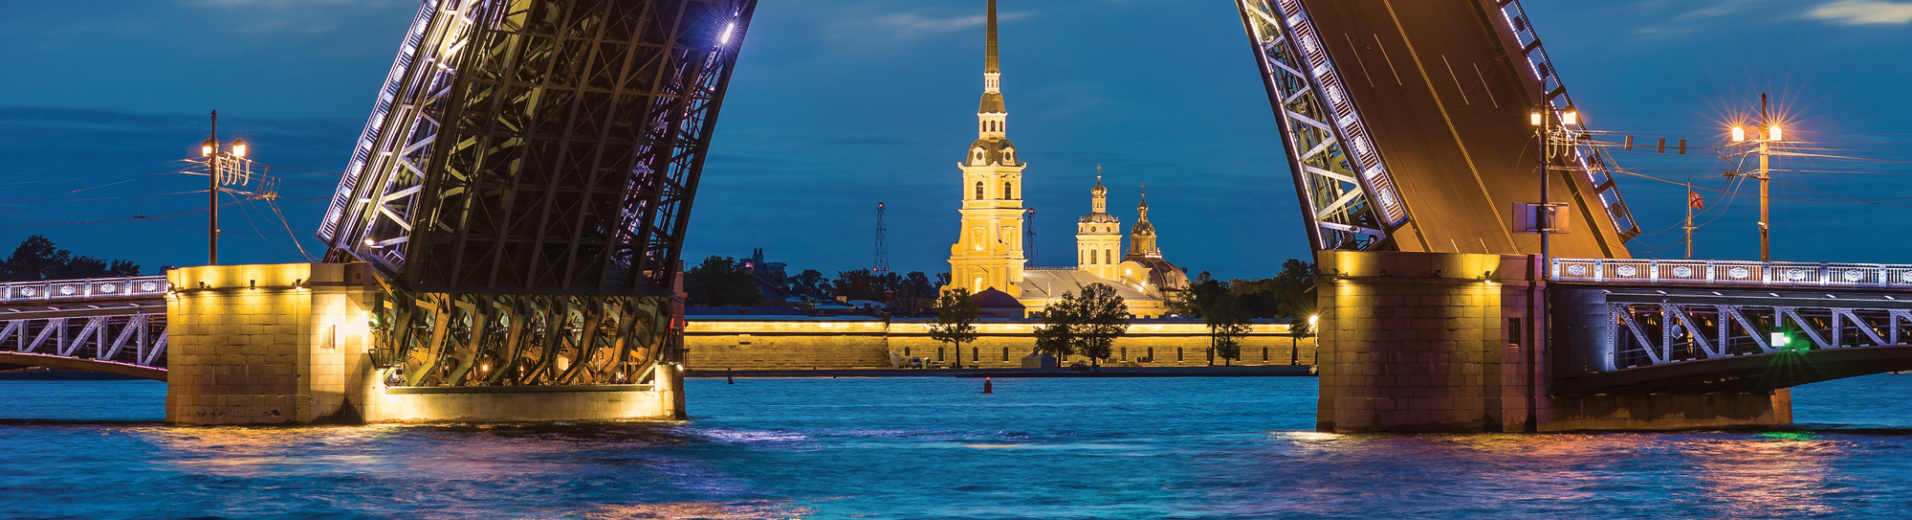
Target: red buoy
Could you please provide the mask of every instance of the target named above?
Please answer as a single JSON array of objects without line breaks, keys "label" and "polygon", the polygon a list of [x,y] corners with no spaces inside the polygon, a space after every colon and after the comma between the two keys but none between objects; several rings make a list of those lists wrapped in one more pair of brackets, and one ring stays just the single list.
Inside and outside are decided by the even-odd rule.
[{"label": "red buoy", "polygon": [[991,379],[986,376],[982,394],[993,394],[992,387]]}]

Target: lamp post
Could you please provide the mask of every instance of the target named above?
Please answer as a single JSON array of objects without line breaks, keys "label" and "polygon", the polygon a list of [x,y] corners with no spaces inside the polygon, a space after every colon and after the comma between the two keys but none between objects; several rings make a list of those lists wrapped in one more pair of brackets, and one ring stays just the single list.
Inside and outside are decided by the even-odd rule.
[{"label": "lamp post", "polygon": [[248,146],[243,139],[237,139],[231,143],[229,149],[217,139],[217,111],[212,111],[211,116],[211,135],[201,146],[202,157],[207,160],[209,180],[209,222],[208,265],[218,265],[219,205],[219,195],[223,169],[222,162],[245,158],[248,152]]},{"label": "lamp post", "polygon": [[[1527,428],[1532,432],[1537,426],[1537,395],[1538,371],[1541,364],[1541,350],[1549,335],[1549,322],[1546,280],[1549,269],[1550,233],[1554,225],[1554,207],[1550,199],[1551,154],[1554,150],[1552,139],[1553,131],[1553,109],[1547,102],[1543,101],[1540,107],[1530,114],[1530,124],[1536,127],[1539,144],[1540,202],[1536,207],[1533,221],[1540,238],[1540,250],[1530,293],[1534,301],[1529,308],[1539,313],[1529,321],[1535,329],[1535,340],[1528,345],[1527,390],[1528,409]],[[1579,124],[1577,110],[1570,106],[1559,113],[1558,127],[1566,136],[1567,147],[1571,147],[1572,138],[1570,126]]]},{"label": "lamp post", "polygon": [[[1767,95],[1761,94],[1761,105],[1760,125],[1764,130],[1763,136],[1756,128],[1752,137],[1759,159],[1759,166],[1753,176],[1760,182],[1760,214],[1758,224],[1760,236],[1760,258],[1762,262],[1770,262],[1769,182],[1770,178],[1769,160],[1771,144],[1783,140],[1783,131],[1780,125],[1771,122],[1767,108]],[[1730,130],[1733,143],[1744,143],[1748,138],[1746,129],[1740,126],[1735,126]]]}]

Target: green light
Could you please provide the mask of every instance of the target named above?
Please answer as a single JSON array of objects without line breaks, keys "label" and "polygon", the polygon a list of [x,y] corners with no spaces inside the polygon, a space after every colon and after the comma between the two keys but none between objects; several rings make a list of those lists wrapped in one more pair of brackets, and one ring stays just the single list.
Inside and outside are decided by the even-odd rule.
[{"label": "green light", "polygon": [[1770,335],[1770,342],[1773,347],[1778,348],[1787,346],[1791,344],[1792,340],[1790,336],[1782,332],[1772,332]]}]

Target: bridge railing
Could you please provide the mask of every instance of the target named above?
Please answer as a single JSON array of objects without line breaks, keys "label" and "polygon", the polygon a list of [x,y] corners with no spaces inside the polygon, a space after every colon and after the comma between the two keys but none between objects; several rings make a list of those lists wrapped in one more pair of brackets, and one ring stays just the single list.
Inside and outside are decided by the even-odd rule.
[{"label": "bridge railing", "polygon": [[164,275],[153,276],[57,280],[0,283],[0,303],[77,300],[150,296],[161,296],[171,289]]},{"label": "bridge railing", "polygon": [[1777,262],[1710,260],[1588,259],[1557,258],[1552,260],[1550,280],[1557,282],[1629,283],[1710,286],[1803,288],[1810,287],[1912,289],[1912,265],[1892,264]]}]

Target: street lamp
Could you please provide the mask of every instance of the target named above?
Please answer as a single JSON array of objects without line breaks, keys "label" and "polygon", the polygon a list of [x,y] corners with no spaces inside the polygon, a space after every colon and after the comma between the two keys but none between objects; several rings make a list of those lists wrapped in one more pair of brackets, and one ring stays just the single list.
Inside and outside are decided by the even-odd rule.
[{"label": "street lamp", "polygon": [[[1764,135],[1750,135],[1752,143],[1757,145],[1753,152],[1759,155],[1759,168],[1751,175],[1760,182],[1760,214],[1758,224],[1760,236],[1760,261],[1770,262],[1770,236],[1769,193],[1771,144],[1783,141],[1783,130],[1781,125],[1771,122],[1767,107],[1767,95],[1761,94],[1761,102],[1760,125],[1765,127]],[[1737,125],[1731,128],[1731,138],[1733,143],[1744,143],[1748,141],[1747,129]]]},{"label": "street lamp", "polygon": [[209,220],[208,265],[218,265],[219,205],[218,195],[221,190],[222,174],[229,176],[234,174],[227,169],[237,166],[244,169],[240,164],[249,153],[249,145],[242,139],[234,140],[228,149],[219,142],[217,135],[217,111],[211,113],[211,136],[201,144],[201,156],[207,161],[209,180]]}]

